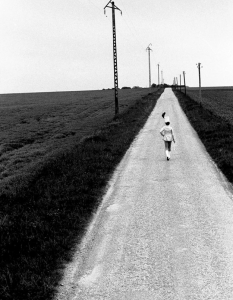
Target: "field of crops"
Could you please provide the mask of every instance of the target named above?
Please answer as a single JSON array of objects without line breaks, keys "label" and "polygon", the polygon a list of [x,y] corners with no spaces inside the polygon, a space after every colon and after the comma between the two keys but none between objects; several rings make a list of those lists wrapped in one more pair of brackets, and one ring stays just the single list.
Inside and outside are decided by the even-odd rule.
[{"label": "field of crops", "polygon": [[[212,88],[214,89],[203,89],[202,92],[202,102],[203,106],[212,111],[217,115],[227,120],[233,125],[233,88],[231,89],[216,89]],[[187,89],[187,95],[188,95],[193,99],[199,102],[199,90],[197,89]]]},{"label": "field of crops", "polygon": [[[109,122],[114,116],[114,90],[104,90],[102,91],[64,92],[20,94],[12,94],[0,95],[0,181],[5,181],[29,168],[33,168],[39,162],[43,160],[45,156],[52,155],[54,151],[72,143],[76,143],[86,136],[91,134]],[[119,90],[119,106],[121,114],[135,104],[137,100],[143,96],[148,94],[149,89],[135,89],[131,90]]]}]

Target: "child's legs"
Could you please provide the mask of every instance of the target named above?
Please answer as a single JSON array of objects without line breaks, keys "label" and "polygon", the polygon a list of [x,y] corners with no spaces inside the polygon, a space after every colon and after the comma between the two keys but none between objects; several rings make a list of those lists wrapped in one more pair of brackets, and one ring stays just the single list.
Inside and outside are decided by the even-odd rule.
[{"label": "child's legs", "polygon": [[172,142],[171,141],[167,142],[168,144],[168,151],[171,151],[171,146]]},{"label": "child's legs", "polygon": [[164,141],[165,145],[165,150],[168,151],[168,142],[166,141]]},{"label": "child's legs", "polygon": [[165,150],[168,151],[166,150],[171,151],[171,143],[173,142],[169,141],[164,141],[165,143]]},{"label": "child's legs", "polygon": [[168,159],[170,159],[171,144],[171,142],[169,141],[165,141],[165,152]]},{"label": "child's legs", "polygon": [[165,142],[165,152],[168,159],[169,157],[168,144],[168,142],[167,141],[163,141]]}]

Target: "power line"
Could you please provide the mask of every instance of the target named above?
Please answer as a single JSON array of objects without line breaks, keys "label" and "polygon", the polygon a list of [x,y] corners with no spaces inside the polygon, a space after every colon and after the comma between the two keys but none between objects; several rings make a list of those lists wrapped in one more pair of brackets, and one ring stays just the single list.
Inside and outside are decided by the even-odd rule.
[{"label": "power line", "polygon": [[92,3],[92,5],[96,7],[98,10],[102,11],[102,9],[98,6],[91,0],[87,0]]},{"label": "power line", "polygon": [[123,19],[129,29],[134,36],[137,41],[140,45],[140,46],[144,51],[144,47],[142,43],[143,42],[140,42],[137,36],[138,34],[135,28],[135,27],[130,19],[129,14],[127,12],[127,10],[126,10],[122,0],[119,1],[121,2],[124,9],[124,13],[125,15],[125,12],[128,17],[129,22],[130,22],[133,29],[133,31],[131,28],[128,23],[128,22],[124,17],[123,15]]},{"label": "power line", "polygon": [[144,51],[144,48],[142,44],[137,37],[134,32],[130,27],[128,23],[124,17],[123,18],[123,19],[126,25],[129,29],[132,34],[137,42]]}]

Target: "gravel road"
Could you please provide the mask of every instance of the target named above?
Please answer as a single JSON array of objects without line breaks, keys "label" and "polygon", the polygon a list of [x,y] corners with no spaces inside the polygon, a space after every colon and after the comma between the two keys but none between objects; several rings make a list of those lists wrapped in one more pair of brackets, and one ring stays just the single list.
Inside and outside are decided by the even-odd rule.
[{"label": "gravel road", "polygon": [[[175,96],[171,89],[167,88],[158,101],[146,124],[133,143],[115,172],[101,206],[95,216],[81,245],[77,246],[77,251],[73,261],[67,268],[56,299],[63,300],[97,300],[101,299],[122,300],[208,300],[233,300],[233,189],[211,160],[204,147],[181,109]],[[165,124],[161,115],[164,110],[169,115],[177,144],[172,144],[171,161],[166,160],[163,142],[158,130]]]}]

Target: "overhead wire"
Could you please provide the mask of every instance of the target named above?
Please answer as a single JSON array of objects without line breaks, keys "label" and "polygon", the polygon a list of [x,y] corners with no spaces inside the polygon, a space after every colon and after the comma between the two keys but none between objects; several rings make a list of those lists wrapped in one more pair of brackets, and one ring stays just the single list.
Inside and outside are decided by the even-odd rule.
[{"label": "overhead wire", "polygon": [[[137,36],[138,36],[137,29],[136,31],[135,27],[130,19],[129,15],[126,9],[125,8],[125,7],[122,0],[119,0],[124,10],[123,9],[123,13],[125,12],[128,17],[128,19],[132,26],[133,30],[132,30],[128,24],[128,22],[124,19],[125,22],[127,26],[133,34],[137,41],[140,45],[143,50],[145,50],[145,46],[143,44],[142,46],[141,40],[140,42]],[[152,49],[152,57],[156,58],[155,57],[155,55]],[[134,33],[133,31],[134,29]],[[152,46],[153,48],[153,45]]]},{"label": "overhead wire", "polygon": [[[121,4],[123,8],[123,15],[122,13],[123,19],[126,25],[130,31],[132,35],[133,35],[137,42],[143,50],[145,50],[145,46],[144,44],[143,46],[141,41],[139,41],[138,34],[135,28],[135,27],[130,19],[129,15],[126,9],[125,8],[125,7],[122,0],[120,0]],[[92,0],[87,0],[100,11],[103,11],[100,7],[95,4]],[[124,17],[124,14],[126,14],[130,23],[132,24],[130,26],[127,20],[128,19]]]},{"label": "overhead wire", "polygon": [[88,0],[91,4],[92,2],[92,5],[96,7],[98,10],[103,12],[104,14],[104,11],[102,7],[101,9],[99,5],[98,7],[92,0]]},{"label": "overhead wire", "polygon": [[[127,10],[126,10],[122,0],[120,0],[121,4],[123,8],[123,15],[122,13],[123,19],[124,21],[127,26],[137,41],[142,49],[145,50],[145,46],[142,45],[141,40],[140,42],[137,36],[139,34],[137,33],[135,28],[132,22],[131,21],[129,16]],[[132,26],[133,30],[132,30],[127,21],[124,17],[125,12],[128,17],[128,19]]]}]

